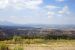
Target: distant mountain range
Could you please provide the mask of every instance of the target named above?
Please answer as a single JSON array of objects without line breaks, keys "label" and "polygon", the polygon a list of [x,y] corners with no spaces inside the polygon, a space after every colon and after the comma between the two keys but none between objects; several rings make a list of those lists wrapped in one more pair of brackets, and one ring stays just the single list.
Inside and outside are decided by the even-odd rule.
[{"label": "distant mountain range", "polygon": [[46,28],[59,29],[75,29],[75,25],[71,24],[62,25],[56,24],[16,24],[11,22],[5,21],[0,21],[0,25],[3,26],[18,26],[25,27],[29,27],[42,28]]},{"label": "distant mountain range", "polygon": [[6,21],[0,21],[0,25],[6,25],[10,26],[11,25],[16,25],[14,23]]}]

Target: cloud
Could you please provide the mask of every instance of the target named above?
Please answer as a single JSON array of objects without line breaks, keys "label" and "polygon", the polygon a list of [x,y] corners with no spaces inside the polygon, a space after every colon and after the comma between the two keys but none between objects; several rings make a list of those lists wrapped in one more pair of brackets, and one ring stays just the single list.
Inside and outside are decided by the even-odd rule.
[{"label": "cloud", "polygon": [[46,8],[50,9],[53,10],[51,9],[56,9],[60,8],[60,7],[52,5],[47,5]]},{"label": "cloud", "polygon": [[7,7],[8,3],[8,0],[0,0],[0,9],[5,9],[3,8]]},{"label": "cloud", "polygon": [[43,2],[43,0],[0,0],[0,8],[12,7],[17,9],[21,9],[25,8],[30,9],[38,9],[40,4],[44,3]]},{"label": "cloud", "polygon": [[66,0],[55,0],[59,2],[64,2]]},{"label": "cloud", "polygon": [[62,8],[63,9],[57,12],[61,15],[69,15],[71,13],[68,7],[69,6],[65,6]]},{"label": "cloud", "polygon": [[46,11],[47,13],[47,15],[49,19],[54,17],[56,14],[56,10],[60,9],[60,7],[52,5],[46,5],[45,8],[47,9],[44,9],[48,11]]},{"label": "cloud", "polygon": [[55,12],[50,12],[49,10],[48,14],[48,18],[52,18],[55,14]]},{"label": "cloud", "polygon": [[26,8],[34,9],[38,9],[40,4],[44,3],[43,2],[42,0],[34,0],[26,2]]},{"label": "cloud", "polygon": [[15,4],[13,4],[15,8],[20,9],[24,8],[33,9],[38,9],[40,4],[44,3],[43,2],[43,0],[15,0],[17,1],[13,0],[13,3]]}]

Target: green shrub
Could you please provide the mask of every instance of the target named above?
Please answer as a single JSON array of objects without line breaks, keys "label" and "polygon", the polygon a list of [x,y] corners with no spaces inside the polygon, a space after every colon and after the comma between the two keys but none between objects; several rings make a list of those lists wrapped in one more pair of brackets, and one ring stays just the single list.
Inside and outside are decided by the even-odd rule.
[{"label": "green shrub", "polygon": [[16,50],[24,50],[22,46],[17,46],[13,49]]},{"label": "green shrub", "polygon": [[9,50],[8,46],[4,44],[0,44],[0,50]]},{"label": "green shrub", "polygon": [[14,36],[13,39],[14,42],[17,43],[22,44],[22,40],[21,36]]}]

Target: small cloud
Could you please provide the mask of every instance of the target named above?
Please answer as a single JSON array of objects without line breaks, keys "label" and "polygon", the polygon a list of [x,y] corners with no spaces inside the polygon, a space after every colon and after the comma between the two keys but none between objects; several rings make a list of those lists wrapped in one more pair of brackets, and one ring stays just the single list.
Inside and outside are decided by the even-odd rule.
[{"label": "small cloud", "polygon": [[50,9],[54,9],[61,8],[56,6],[51,5],[47,5],[46,8]]},{"label": "small cloud", "polygon": [[70,14],[70,12],[68,6],[64,6],[62,10],[58,11],[58,13],[63,15],[66,14],[68,14],[66,15]]},{"label": "small cloud", "polygon": [[55,12],[48,12],[48,17],[51,18],[55,15]]},{"label": "small cloud", "polygon": [[64,2],[64,0],[55,0],[59,2]]}]

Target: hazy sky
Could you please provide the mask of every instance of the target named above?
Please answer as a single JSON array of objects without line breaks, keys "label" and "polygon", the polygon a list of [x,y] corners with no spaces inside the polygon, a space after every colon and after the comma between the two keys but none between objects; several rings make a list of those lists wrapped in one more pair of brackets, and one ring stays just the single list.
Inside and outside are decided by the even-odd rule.
[{"label": "hazy sky", "polygon": [[0,22],[9,22],[19,24],[75,24],[75,0],[0,0]]}]

